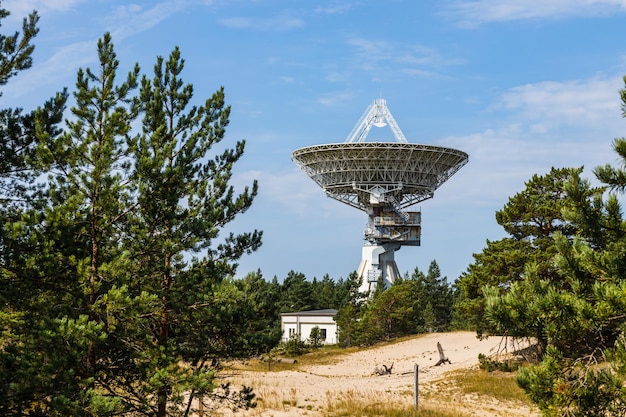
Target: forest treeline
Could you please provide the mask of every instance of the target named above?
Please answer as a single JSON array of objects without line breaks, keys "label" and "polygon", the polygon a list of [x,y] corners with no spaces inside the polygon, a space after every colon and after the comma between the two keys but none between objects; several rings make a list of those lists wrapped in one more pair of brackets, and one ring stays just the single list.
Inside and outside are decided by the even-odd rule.
[{"label": "forest treeline", "polygon": [[[368,345],[395,337],[426,332],[450,330],[451,326],[461,327],[465,324],[458,318],[454,319],[453,303],[455,298],[453,287],[441,273],[437,262],[433,260],[425,274],[416,267],[411,274],[406,273],[404,277],[396,280],[389,289],[382,290],[382,286],[372,294],[359,293],[360,279],[354,271],[346,279],[342,278],[333,279],[327,274],[319,280],[315,277],[309,280],[303,273],[291,271],[281,281],[276,276],[270,281],[263,278],[261,270],[250,274],[241,279],[233,281],[242,291],[257,300],[258,311],[266,316],[262,318],[273,335],[264,348],[269,350],[279,343],[283,337],[280,331],[280,313],[325,309],[335,309],[339,311],[335,319],[339,327],[338,340],[341,346]],[[304,341],[309,335],[299,335]]]}]

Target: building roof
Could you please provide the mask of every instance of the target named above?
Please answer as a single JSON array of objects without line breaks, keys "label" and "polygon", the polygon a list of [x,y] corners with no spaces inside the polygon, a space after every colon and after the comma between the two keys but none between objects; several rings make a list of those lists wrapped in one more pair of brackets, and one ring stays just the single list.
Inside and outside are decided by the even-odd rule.
[{"label": "building roof", "polygon": [[321,309],[319,310],[312,310],[296,312],[281,313],[280,315],[283,316],[333,316],[337,315],[338,311],[339,310],[333,309]]}]

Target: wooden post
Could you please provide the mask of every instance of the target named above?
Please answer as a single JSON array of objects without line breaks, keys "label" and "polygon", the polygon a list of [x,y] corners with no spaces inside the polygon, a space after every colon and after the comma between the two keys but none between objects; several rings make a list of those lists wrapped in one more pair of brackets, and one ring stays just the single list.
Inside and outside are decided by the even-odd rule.
[{"label": "wooden post", "polygon": [[419,367],[416,363],[414,366],[414,407],[416,411],[418,408],[418,393],[419,379],[418,375]]},{"label": "wooden post", "polygon": [[446,363],[451,364],[450,360],[447,358],[440,343],[441,342],[437,342],[437,346],[439,353],[440,358],[439,361],[434,365],[437,366],[438,366],[442,364],[448,362]]}]

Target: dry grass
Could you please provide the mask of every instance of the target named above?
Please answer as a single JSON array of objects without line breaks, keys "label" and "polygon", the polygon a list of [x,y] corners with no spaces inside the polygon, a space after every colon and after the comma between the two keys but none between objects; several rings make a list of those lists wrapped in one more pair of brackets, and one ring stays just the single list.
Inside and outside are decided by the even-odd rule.
[{"label": "dry grass", "polygon": [[341,348],[336,345],[329,345],[310,352],[297,358],[299,364],[303,366],[316,365],[331,365],[336,363],[344,357],[361,349],[355,347],[345,348]]},{"label": "dry grass", "polygon": [[232,370],[238,371],[261,372],[279,372],[292,370],[296,370],[300,364],[296,363],[294,364],[288,363],[283,363],[275,361],[268,363],[268,361],[264,359],[254,359],[241,363],[236,363],[230,366]]},{"label": "dry grass", "polygon": [[[260,359],[252,359],[243,363],[235,363],[230,365],[233,369],[257,372],[278,372],[290,370],[297,370],[303,367],[317,365],[331,365],[337,363],[344,357],[352,353],[365,351],[399,343],[416,338],[416,335],[402,337],[387,341],[380,342],[374,345],[366,347],[340,347],[337,345],[325,345],[320,348],[294,358],[297,362],[294,364],[286,363],[282,363],[278,361],[273,361],[268,365],[267,355]],[[287,356],[276,355],[274,359],[282,357]]]},{"label": "dry grass", "polygon": [[492,397],[499,401],[518,401],[531,406],[531,402],[520,387],[518,387],[514,380],[515,373],[509,372],[498,372],[500,371],[488,372],[477,368],[472,370],[464,370],[455,372],[452,376],[462,391],[467,394],[471,394],[475,393]]},{"label": "dry grass", "polygon": [[[295,409],[299,410],[299,414],[293,413],[289,413],[295,415],[303,415],[302,411],[317,411],[318,413],[312,415],[323,415],[320,406],[315,404],[317,399],[305,398],[302,402],[299,398],[298,388],[287,386],[268,385],[261,379],[230,378],[229,381],[235,386],[247,385],[253,388],[255,393],[257,406],[253,409],[245,411],[238,411],[235,415],[241,417],[272,416],[271,411],[285,412],[289,412]],[[223,416],[234,415],[227,410],[222,413]]]},{"label": "dry grass", "polygon": [[479,410],[485,415],[496,416],[516,416],[539,415],[537,407],[528,399],[522,389],[518,387],[514,381],[515,373],[497,372],[489,372],[476,368],[450,372],[445,378],[432,382],[421,389],[420,396],[430,403],[445,404],[455,403],[460,409],[469,410],[473,409],[475,413]]},{"label": "dry grass", "polygon": [[[256,409],[237,413],[243,417],[258,417],[273,416],[272,411],[284,412],[290,415],[303,415],[333,417],[361,416],[366,417],[451,417],[474,416],[525,416],[536,409],[524,395],[522,390],[514,384],[512,373],[488,372],[477,369],[452,372],[442,379],[420,386],[418,411],[414,409],[414,401],[412,387],[407,386],[406,390],[399,392],[384,392],[373,390],[365,392],[352,390],[342,391],[327,390],[323,399],[315,398],[299,399],[297,390],[292,387],[267,386],[262,379],[245,380],[246,384],[254,387],[258,404]],[[232,380],[236,384],[244,383],[243,380]]]},{"label": "dry grass", "polygon": [[[298,404],[296,389],[280,389],[262,386],[254,390],[258,396],[256,409],[236,412],[236,416],[247,417],[257,417],[274,416],[273,412],[285,412],[291,415],[304,415],[332,417],[349,417],[353,416],[370,417],[458,417],[464,415],[460,408],[449,405],[421,403],[418,410],[414,409],[412,396],[403,394],[385,393],[374,391],[367,393],[351,391],[326,392],[325,404],[317,405],[306,400],[303,404]],[[227,410],[223,415],[233,415]]]},{"label": "dry grass", "polygon": [[360,350],[357,348],[341,348],[334,345],[330,346],[325,346],[321,348],[291,359],[295,359],[296,363],[290,363],[282,362],[278,359],[288,357],[279,355],[269,358],[267,357],[251,359],[244,362],[236,362],[228,365],[229,369],[237,371],[262,372],[271,372],[294,371],[306,366],[317,365],[331,365],[339,362],[341,358],[352,353]]},{"label": "dry grass", "polygon": [[451,408],[447,411],[441,405],[420,404],[417,411],[415,408],[412,396],[399,393],[383,393],[375,391],[367,393],[351,391],[343,392],[333,392],[327,391],[326,396],[325,416],[332,417],[344,417],[353,416],[376,417],[457,417],[460,415],[458,410]]}]

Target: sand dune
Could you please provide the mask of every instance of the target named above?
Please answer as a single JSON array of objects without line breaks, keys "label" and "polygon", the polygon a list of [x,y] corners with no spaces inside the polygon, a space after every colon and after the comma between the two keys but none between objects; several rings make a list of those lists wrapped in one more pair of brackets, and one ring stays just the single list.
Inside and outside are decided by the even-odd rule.
[{"label": "sand dune", "polygon": [[[258,396],[263,399],[261,409],[245,413],[239,412],[239,416],[324,416],[336,398],[343,396],[353,396],[383,401],[392,401],[413,404],[414,366],[418,364],[420,389],[427,391],[435,389],[432,383],[444,379],[445,373],[460,369],[477,367],[479,353],[490,355],[507,348],[511,351],[512,346],[505,346],[502,338],[477,339],[474,332],[452,332],[421,335],[398,343],[366,349],[343,356],[335,364],[300,366],[297,371],[267,372],[244,372],[232,382],[237,383],[244,382],[254,387]],[[481,412],[478,407],[466,415],[483,416],[499,415],[516,416],[540,415],[535,411],[516,407],[511,411],[509,405],[488,404],[486,412]],[[438,341],[450,362],[437,366],[439,355],[437,348]],[[375,368],[382,368],[383,364],[389,367],[393,364],[392,373],[380,376],[374,372]]]}]

